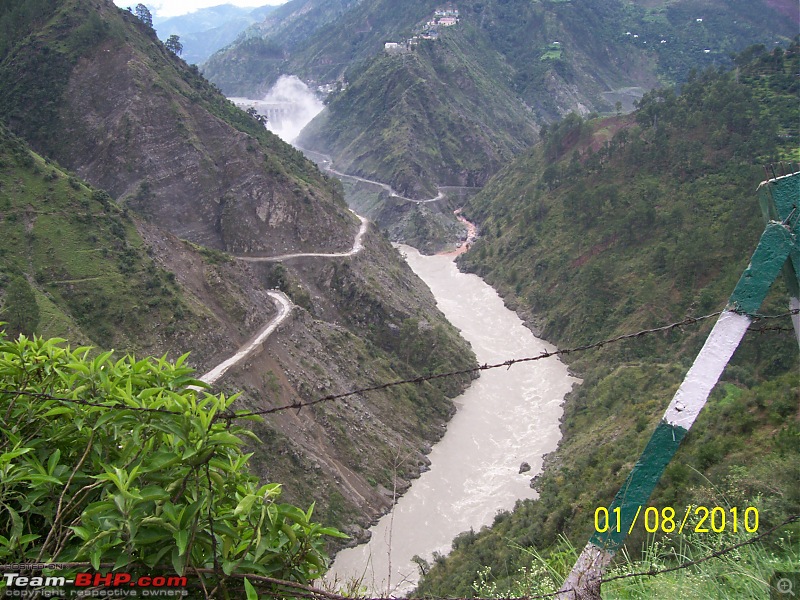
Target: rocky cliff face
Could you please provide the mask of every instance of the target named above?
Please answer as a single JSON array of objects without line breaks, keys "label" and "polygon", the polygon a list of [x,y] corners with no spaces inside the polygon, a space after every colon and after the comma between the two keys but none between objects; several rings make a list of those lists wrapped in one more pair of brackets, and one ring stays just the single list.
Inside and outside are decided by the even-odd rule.
[{"label": "rocky cliff face", "polygon": [[[216,93],[200,76],[158,43],[152,30],[107,2],[98,4],[62,2],[49,19],[67,26],[40,28],[5,58],[3,71],[8,80],[22,74],[29,86],[41,87],[54,58],[59,56],[59,39],[66,38],[74,48],[63,64],[70,68],[60,85],[52,86],[53,116],[44,124],[49,132],[35,145],[59,162],[180,237],[236,253],[265,253],[345,247],[358,225],[332,187],[310,163]],[[41,108],[27,104],[24,89],[9,89],[3,95],[4,115],[19,134],[29,134],[36,125],[33,114]],[[75,13],[101,19],[93,43],[81,44],[80,22]]]},{"label": "rocky cliff face", "polygon": [[[109,41],[77,64],[67,87],[63,112],[64,133],[71,141],[64,150],[66,165],[184,239],[238,253],[271,253],[345,247],[355,230],[355,222],[319,176],[307,182],[287,173],[286,160],[277,157],[252,134],[240,131],[209,111],[208,107],[190,98],[192,88],[183,80],[178,81],[178,94],[165,92],[163,81],[150,79],[151,68],[130,46],[112,53]],[[303,158],[284,148],[288,159],[302,164]],[[91,88],[91,96],[80,92]]]}]

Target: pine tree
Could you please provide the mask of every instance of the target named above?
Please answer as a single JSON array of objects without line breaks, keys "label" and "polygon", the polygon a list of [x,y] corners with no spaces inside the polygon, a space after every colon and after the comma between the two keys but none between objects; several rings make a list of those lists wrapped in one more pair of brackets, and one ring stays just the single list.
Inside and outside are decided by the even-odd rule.
[{"label": "pine tree", "polygon": [[148,8],[144,4],[140,3],[135,6],[135,15],[144,23],[151,28],[153,27],[152,15]]},{"label": "pine tree", "polygon": [[171,34],[165,43],[165,47],[172,52],[177,55],[181,55],[183,48],[183,46],[178,35],[174,34]]}]

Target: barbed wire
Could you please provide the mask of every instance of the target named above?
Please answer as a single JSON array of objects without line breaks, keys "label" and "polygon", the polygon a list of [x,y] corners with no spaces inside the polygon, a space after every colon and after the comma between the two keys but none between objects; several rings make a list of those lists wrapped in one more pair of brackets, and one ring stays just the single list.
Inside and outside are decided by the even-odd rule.
[{"label": "barbed wire", "polygon": [[[723,311],[717,311],[702,316],[690,317],[665,325],[624,334],[584,345],[552,351],[544,351],[535,356],[510,359],[497,363],[480,365],[464,369],[418,376],[360,388],[346,392],[328,395],[305,402],[297,401],[272,408],[250,411],[220,411],[213,419],[229,421],[267,415],[290,410],[297,410],[358,395],[408,384],[420,384],[441,379],[473,374],[504,367],[508,369],[514,365],[582,352],[627,340],[690,326],[721,315]],[[39,399],[74,403],[83,406],[113,410],[180,415],[185,413],[171,410],[105,403],[26,390],[7,390],[0,390],[0,394],[34,397]],[[783,313],[772,315],[753,315],[753,322],[778,319],[800,314],[800,309],[793,309]],[[747,330],[762,334],[768,331],[792,331],[792,328],[771,327],[751,328]],[[195,384],[202,383],[196,380],[187,383]]]},{"label": "barbed wire", "polygon": [[[437,374],[430,374],[386,383],[337,394],[331,394],[306,402],[295,402],[272,408],[245,412],[230,412],[220,413],[220,418],[233,419],[267,415],[294,409],[299,411],[303,408],[341,399],[369,392],[381,390],[405,384],[419,384],[439,379],[476,373],[504,367],[509,368],[516,364],[537,361],[556,356],[562,356],[603,347],[607,345],[652,334],[659,333],[698,323],[721,315],[724,310],[696,317],[688,317],[680,321],[653,328],[625,334],[580,346],[552,351],[544,351],[537,356],[512,359],[493,364],[485,364],[474,367]],[[773,315],[758,315],[753,318],[753,322],[787,317],[800,313],[800,309],[793,309],[784,313]],[[763,327],[763,331],[756,329],[750,331],[764,332],[771,329]],[[780,330],[792,331],[788,327]]]}]

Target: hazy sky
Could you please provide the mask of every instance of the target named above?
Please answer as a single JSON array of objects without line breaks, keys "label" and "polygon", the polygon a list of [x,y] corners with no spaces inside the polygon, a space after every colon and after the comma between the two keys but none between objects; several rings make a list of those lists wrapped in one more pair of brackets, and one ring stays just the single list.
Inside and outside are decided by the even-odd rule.
[{"label": "hazy sky", "polygon": [[191,12],[201,8],[226,4],[233,4],[239,6],[249,6],[254,7],[268,5],[278,5],[283,4],[288,0],[143,0],[114,0],[115,4],[123,8],[130,6],[134,7],[140,2],[146,5],[154,16],[165,17],[175,16]]}]

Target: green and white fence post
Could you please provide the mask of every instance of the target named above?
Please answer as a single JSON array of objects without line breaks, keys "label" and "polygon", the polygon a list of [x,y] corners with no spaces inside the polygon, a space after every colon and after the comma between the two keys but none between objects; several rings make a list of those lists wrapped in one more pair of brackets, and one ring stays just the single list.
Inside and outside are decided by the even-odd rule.
[{"label": "green and white fence post", "polygon": [[[798,196],[800,196],[800,174],[796,173],[764,182],[758,187],[759,200],[763,216],[767,223],[774,220],[789,223],[797,215],[791,211],[800,212],[798,205]],[[789,260],[785,263],[783,272],[785,281],[790,295],[790,310],[795,311],[800,311],[800,249],[796,243],[790,253]],[[800,312],[792,315],[792,320],[799,347],[800,345]]]},{"label": "green and white fence post", "polygon": [[[608,514],[615,516],[613,526],[609,526],[604,533],[595,533],[586,545],[560,591],[559,598],[563,600],[600,599],[600,582],[603,572],[631,530],[639,511],[643,510],[665,469],[705,404],[710,393],[759,309],[772,283],[784,269],[791,296],[791,308],[800,308],[800,279],[800,172],[762,183],[758,190],[768,222],[748,267],[741,277],[727,304],[639,459],[608,509]],[[795,314],[794,324],[800,344],[800,321]]]}]

